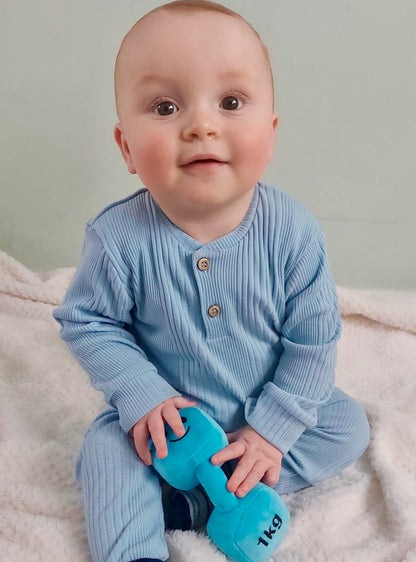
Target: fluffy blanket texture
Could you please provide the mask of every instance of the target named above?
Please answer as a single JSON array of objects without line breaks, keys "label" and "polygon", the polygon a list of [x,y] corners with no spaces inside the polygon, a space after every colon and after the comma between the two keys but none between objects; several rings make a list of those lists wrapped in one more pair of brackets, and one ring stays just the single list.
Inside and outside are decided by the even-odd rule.
[{"label": "fluffy blanket texture", "polygon": [[[85,562],[90,560],[84,527],[83,510],[74,478],[73,466],[84,432],[92,420],[105,406],[102,397],[90,387],[87,377],[58,336],[58,327],[50,313],[61,300],[74,269],[63,269],[44,274],[33,273],[4,253],[0,254],[0,559],[4,562],[30,561],[35,562]],[[281,562],[315,561],[416,562],[416,293],[409,293],[351,290],[339,287],[339,296],[343,322],[343,332],[339,347],[337,384],[363,404],[368,414],[372,431],[371,445],[360,460],[341,474],[320,486],[284,496],[292,517],[289,531],[273,560]],[[171,562],[218,562],[226,560],[202,533],[176,531],[167,535]]]}]

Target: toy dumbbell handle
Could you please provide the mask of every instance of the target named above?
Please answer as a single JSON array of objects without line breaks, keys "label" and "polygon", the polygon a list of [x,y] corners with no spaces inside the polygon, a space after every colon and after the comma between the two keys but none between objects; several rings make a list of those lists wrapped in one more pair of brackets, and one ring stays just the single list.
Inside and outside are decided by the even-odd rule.
[{"label": "toy dumbbell handle", "polygon": [[222,511],[228,511],[234,509],[238,503],[237,497],[232,493],[228,491],[226,487],[227,483],[227,477],[219,466],[214,466],[209,460],[205,460],[198,465],[196,469],[196,476],[208,495],[215,507]]}]

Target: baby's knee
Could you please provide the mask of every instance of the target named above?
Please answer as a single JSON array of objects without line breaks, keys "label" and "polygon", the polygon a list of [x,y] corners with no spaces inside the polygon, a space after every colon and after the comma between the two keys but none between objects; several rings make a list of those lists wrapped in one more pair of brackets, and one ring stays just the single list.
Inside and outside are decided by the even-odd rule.
[{"label": "baby's knee", "polygon": [[324,453],[322,458],[323,462],[322,468],[324,477],[332,476],[340,472],[353,463],[362,455],[369,445],[370,437],[370,430],[367,416],[362,406],[355,400],[338,389],[336,389],[334,393],[332,404],[328,405],[328,411],[323,413],[324,423],[321,428],[324,444],[323,449]]},{"label": "baby's knee", "polygon": [[305,432],[283,459],[282,466],[282,476],[279,491],[283,493],[297,490],[309,485],[316,485],[322,481],[339,473],[359,458],[367,448],[370,438],[369,424],[364,409],[353,399],[338,389],[335,389],[332,397],[329,402],[318,411],[318,422],[316,427]]},{"label": "baby's knee", "polygon": [[84,438],[75,466],[76,479],[79,483],[83,465],[87,460],[104,458],[108,452],[117,449],[117,441],[125,437],[119,423],[119,419],[117,411],[113,409],[109,409],[100,414],[92,423],[85,434]]},{"label": "baby's knee", "polygon": [[346,422],[342,432],[344,443],[345,454],[348,458],[350,463],[354,461],[360,457],[368,447],[370,440],[370,429],[368,419],[364,408],[355,400],[349,397],[346,405],[347,407]]}]

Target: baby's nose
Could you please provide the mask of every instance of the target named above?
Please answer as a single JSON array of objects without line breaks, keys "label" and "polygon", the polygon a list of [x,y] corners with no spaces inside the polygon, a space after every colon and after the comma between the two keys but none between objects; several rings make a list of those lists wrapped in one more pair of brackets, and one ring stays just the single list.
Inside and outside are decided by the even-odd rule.
[{"label": "baby's nose", "polygon": [[210,140],[218,137],[220,132],[218,123],[213,114],[206,110],[198,110],[193,112],[183,130],[183,138],[190,141],[199,140]]}]

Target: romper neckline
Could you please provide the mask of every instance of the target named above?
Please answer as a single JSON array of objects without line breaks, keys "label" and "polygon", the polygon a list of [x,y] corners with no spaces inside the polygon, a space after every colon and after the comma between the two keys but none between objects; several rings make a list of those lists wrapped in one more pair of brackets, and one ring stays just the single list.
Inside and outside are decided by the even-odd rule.
[{"label": "romper neckline", "polygon": [[254,190],[253,196],[245,216],[236,228],[232,231],[223,236],[208,243],[204,244],[196,240],[174,224],[165,214],[153,198],[150,199],[159,219],[169,232],[178,242],[182,246],[186,249],[192,251],[196,251],[202,248],[213,251],[223,251],[238,243],[248,232],[252,224],[257,211],[259,200],[259,192],[260,184],[257,183]]}]

